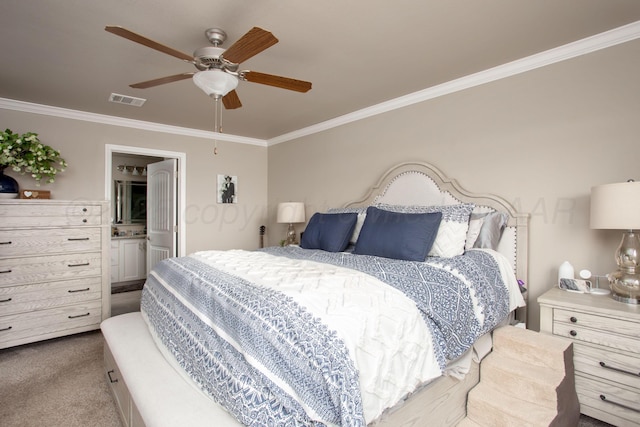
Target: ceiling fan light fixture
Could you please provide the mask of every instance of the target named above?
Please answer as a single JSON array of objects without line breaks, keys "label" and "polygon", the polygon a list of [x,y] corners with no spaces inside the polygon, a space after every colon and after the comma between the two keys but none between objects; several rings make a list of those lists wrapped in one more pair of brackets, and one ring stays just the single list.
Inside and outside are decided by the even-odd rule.
[{"label": "ceiling fan light fixture", "polygon": [[238,78],[235,76],[219,69],[212,69],[198,72],[193,75],[193,80],[195,84],[209,96],[219,97],[223,97],[228,93],[236,88],[238,84]]}]

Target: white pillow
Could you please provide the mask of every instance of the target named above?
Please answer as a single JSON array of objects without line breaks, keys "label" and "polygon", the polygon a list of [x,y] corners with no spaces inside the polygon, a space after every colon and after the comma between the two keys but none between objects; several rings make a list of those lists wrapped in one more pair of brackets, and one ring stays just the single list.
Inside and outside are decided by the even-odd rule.
[{"label": "white pillow", "polygon": [[332,208],[328,209],[327,213],[358,213],[356,224],[352,235],[349,242],[351,245],[356,243],[366,217],[366,207],[359,208]]}]

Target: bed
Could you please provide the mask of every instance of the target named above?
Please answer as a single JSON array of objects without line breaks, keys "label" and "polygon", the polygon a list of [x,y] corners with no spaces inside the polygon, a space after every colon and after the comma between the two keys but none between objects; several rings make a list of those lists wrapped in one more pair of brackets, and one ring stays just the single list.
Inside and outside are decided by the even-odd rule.
[{"label": "bed", "polygon": [[143,293],[141,312],[112,317],[101,324],[105,340],[105,367],[122,415],[127,425],[219,425],[224,426],[261,425],[366,426],[455,425],[465,414],[466,394],[479,380],[478,362],[490,351],[493,328],[526,320],[527,238],[528,215],[518,213],[504,198],[470,193],[427,163],[404,163],[388,170],[361,200],[314,214],[307,225],[299,246],[266,248],[258,251],[205,251],[161,262],[148,277]]}]

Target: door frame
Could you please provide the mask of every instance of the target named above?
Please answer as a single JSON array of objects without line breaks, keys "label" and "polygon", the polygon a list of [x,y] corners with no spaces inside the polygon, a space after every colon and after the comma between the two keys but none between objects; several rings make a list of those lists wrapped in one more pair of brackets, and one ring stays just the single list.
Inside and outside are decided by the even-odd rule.
[{"label": "door frame", "polygon": [[178,183],[177,188],[178,194],[176,199],[177,203],[176,210],[178,216],[177,220],[178,229],[177,256],[184,256],[186,253],[186,224],[182,209],[186,204],[186,153],[131,146],[109,144],[105,144],[105,200],[112,202],[113,181],[112,170],[112,158],[113,154],[125,154],[169,158],[173,158],[178,160]]}]

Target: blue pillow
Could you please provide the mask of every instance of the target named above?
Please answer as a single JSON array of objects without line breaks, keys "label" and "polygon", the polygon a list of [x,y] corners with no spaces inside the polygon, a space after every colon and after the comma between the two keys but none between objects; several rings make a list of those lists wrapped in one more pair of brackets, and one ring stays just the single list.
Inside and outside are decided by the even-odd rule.
[{"label": "blue pillow", "polygon": [[356,224],[357,217],[357,213],[324,214],[320,213],[314,213],[301,237],[300,247],[307,249],[319,249],[330,252],[340,252],[345,250],[348,244]]},{"label": "blue pillow", "polygon": [[401,213],[388,211],[369,206],[365,220],[354,250],[354,254],[370,255],[403,260],[424,262],[435,240],[442,217],[442,212],[424,213]]}]

